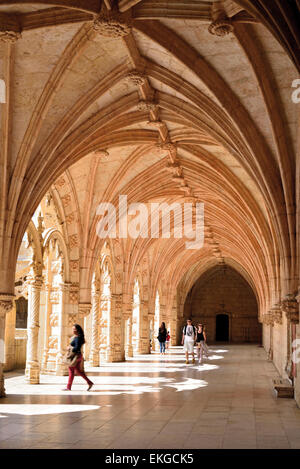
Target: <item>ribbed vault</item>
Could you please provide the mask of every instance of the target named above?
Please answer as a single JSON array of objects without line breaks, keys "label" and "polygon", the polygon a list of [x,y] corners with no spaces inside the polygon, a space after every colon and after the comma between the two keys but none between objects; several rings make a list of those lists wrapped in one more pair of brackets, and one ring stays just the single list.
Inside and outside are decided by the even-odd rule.
[{"label": "ribbed vault", "polygon": [[[0,45],[3,58],[3,76],[7,84],[7,101],[3,108],[1,168],[1,272],[0,291],[13,294],[15,268],[20,245],[31,218],[47,192],[52,195],[59,210],[68,246],[77,243],[70,260],[79,263],[78,278],[81,302],[89,302],[92,278],[105,242],[97,236],[97,205],[104,201],[117,205],[120,194],[127,194],[128,203],[177,202],[203,202],[205,206],[205,243],[202,249],[188,251],[183,239],[124,239],[108,241],[113,254],[116,249],[124,264],[123,293],[129,295],[143,260],[147,258],[152,300],[158,288],[163,288],[166,304],[172,305],[179,290],[181,302],[197,278],[214,265],[231,265],[246,278],[256,294],[261,315],[284,295],[295,291],[297,284],[295,225],[295,179],[297,126],[296,111],[281,74],[288,80],[296,74],[297,54],[290,60],[284,50],[292,38],[270,25],[271,32],[261,23],[258,2],[223,2],[179,1],[127,0],[21,1],[0,1],[0,20],[3,41]],[[284,70],[277,70],[277,56],[281,57]],[[271,22],[266,9],[263,24]],[[222,33],[217,29],[225,18]],[[4,138],[9,128],[12,138]]]}]

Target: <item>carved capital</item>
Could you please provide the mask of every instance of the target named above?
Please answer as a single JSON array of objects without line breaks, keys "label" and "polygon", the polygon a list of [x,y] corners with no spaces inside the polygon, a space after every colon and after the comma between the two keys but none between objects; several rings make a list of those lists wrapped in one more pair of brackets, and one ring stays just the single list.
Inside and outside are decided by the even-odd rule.
[{"label": "carved capital", "polygon": [[6,294],[0,294],[0,315],[5,315],[10,312],[13,308],[13,304],[15,296],[14,295]]},{"label": "carved capital", "polygon": [[272,326],[274,325],[274,320],[273,315],[271,311],[270,311],[266,313],[265,313],[262,318],[262,321],[265,325]]},{"label": "carved capital", "polygon": [[93,28],[99,35],[112,38],[119,38],[127,36],[131,32],[132,28],[132,18],[131,20],[130,12],[123,14],[114,9],[110,10],[103,9],[97,18],[96,16],[93,24]]},{"label": "carved capital", "polygon": [[83,318],[89,315],[89,314],[91,310],[92,305],[89,303],[80,303],[79,306],[79,315]]},{"label": "carved capital", "polygon": [[0,16],[0,41],[8,43],[15,43],[21,36],[21,29],[16,15],[3,13],[1,11]]},{"label": "carved capital", "polygon": [[299,321],[299,305],[297,301],[296,296],[292,294],[288,294],[283,300],[281,304],[281,309],[283,313],[285,313],[288,320],[293,323],[298,323]]},{"label": "carved capital", "polygon": [[272,314],[273,322],[281,325],[282,323],[282,311],[280,305],[281,304],[276,304],[271,308],[270,313]]},{"label": "carved capital", "polygon": [[41,289],[43,284],[43,277],[41,276],[29,276],[27,280],[28,285],[36,289]]}]

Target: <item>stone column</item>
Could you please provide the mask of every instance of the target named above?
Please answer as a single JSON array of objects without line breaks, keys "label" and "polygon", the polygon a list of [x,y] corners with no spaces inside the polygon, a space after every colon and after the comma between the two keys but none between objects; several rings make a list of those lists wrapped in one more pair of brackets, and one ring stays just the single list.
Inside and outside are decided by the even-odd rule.
[{"label": "stone column", "polygon": [[45,373],[47,372],[48,359],[49,345],[49,338],[51,334],[50,320],[50,316],[52,307],[50,300],[51,288],[51,284],[47,283],[45,286],[45,323],[44,334],[45,332],[44,339],[44,348],[42,362],[42,372]]},{"label": "stone column", "polygon": [[122,316],[122,294],[111,294],[111,313],[112,323],[110,329],[111,333],[110,334],[110,346],[111,352],[107,355],[111,362],[120,362],[125,360],[124,335],[124,322]]},{"label": "stone column", "polygon": [[271,361],[273,360],[273,330],[274,322],[273,315],[271,311],[269,311],[263,315],[263,322],[265,325],[270,327],[269,331],[270,333],[270,341],[268,355],[268,360]]},{"label": "stone column", "polygon": [[[78,310],[78,323],[84,330],[85,319],[91,312],[92,304],[90,303],[79,303]],[[83,349],[83,356],[85,357],[86,350],[84,344]]]},{"label": "stone column", "polygon": [[285,369],[289,378],[293,380],[293,373],[292,350],[292,343],[295,338],[292,334],[292,324],[299,324],[299,306],[295,295],[289,294],[283,300],[281,304],[281,309],[284,314],[286,314],[287,322],[287,335],[288,339],[287,348],[287,358],[286,365]]},{"label": "stone column", "polygon": [[14,295],[0,294],[0,397],[5,397],[4,374],[3,374],[5,355],[5,346],[4,342],[5,334],[5,322],[6,314],[12,310],[13,306]]},{"label": "stone column", "polygon": [[92,294],[92,327],[91,342],[91,346],[89,360],[90,366],[94,367],[98,367],[100,365],[99,358],[99,352],[100,326],[99,322],[100,318],[100,289],[98,283],[95,282],[93,285]]},{"label": "stone column", "polygon": [[67,323],[66,300],[68,296],[70,285],[69,283],[61,283],[58,288],[59,301],[58,320],[58,335],[57,348],[58,352],[56,358],[56,376],[66,376],[68,373],[68,367],[64,364],[63,359],[64,355],[66,351],[68,339],[67,332],[68,323]]},{"label": "stone column", "polygon": [[139,339],[137,353],[142,354],[149,354],[150,352],[150,326],[148,318],[148,312],[149,308],[148,301],[144,300],[140,300],[140,318]]},{"label": "stone column", "polygon": [[125,346],[126,356],[129,357],[133,357],[132,335],[132,315],[130,314],[131,315],[127,316],[126,324],[127,334],[126,333],[127,341]]},{"label": "stone column", "polygon": [[14,369],[15,365],[15,342],[16,320],[16,304],[13,300],[13,307],[11,311],[6,315],[5,334],[5,366],[4,371],[9,371]]},{"label": "stone column", "polygon": [[27,333],[28,337],[27,342],[27,347],[26,366],[25,373],[26,381],[31,384],[39,384],[40,366],[38,356],[38,344],[39,326],[40,304],[40,296],[42,284],[42,277],[38,276],[34,276],[29,279],[28,284],[28,320]]}]

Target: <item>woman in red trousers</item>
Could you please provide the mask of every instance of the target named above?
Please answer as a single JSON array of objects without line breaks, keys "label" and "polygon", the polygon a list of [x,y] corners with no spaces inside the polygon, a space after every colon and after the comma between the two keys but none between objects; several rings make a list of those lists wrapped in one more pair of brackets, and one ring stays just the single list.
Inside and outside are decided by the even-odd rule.
[{"label": "woman in red trousers", "polygon": [[67,387],[64,391],[70,391],[73,383],[75,371],[79,375],[84,378],[88,385],[88,390],[89,392],[94,383],[87,377],[82,368],[83,360],[81,349],[85,342],[84,334],[83,330],[79,324],[75,324],[73,327],[73,332],[74,336],[70,344],[72,348],[72,352],[76,354],[78,357],[75,365],[69,367],[69,378]]}]

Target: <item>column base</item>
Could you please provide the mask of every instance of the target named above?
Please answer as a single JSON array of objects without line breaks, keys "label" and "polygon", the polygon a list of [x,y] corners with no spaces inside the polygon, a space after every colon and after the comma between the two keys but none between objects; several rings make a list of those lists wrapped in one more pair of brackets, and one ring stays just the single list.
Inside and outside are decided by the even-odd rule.
[{"label": "column base", "polygon": [[126,356],[130,358],[133,357],[133,349],[132,345],[128,345],[127,347],[126,345]]},{"label": "column base", "polygon": [[34,364],[28,364],[30,365],[26,366],[25,373],[25,381],[30,384],[39,384],[40,382],[40,369],[38,365]]},{"label": "column base", "polygon": [[0,398],[2,397],[6,397],[4,381],[3,367],[4,368],[3,364],[0,363]]},{"label": "column base", "polygon": [[94,367],[99,367],[100,363],[99,359],[99,355],[100,354],[92,352],[94,353],[91,353],[88,361],[89,362],[89,366]]},{"label": "column base", "polygon": [[56,365],[56,367],[55,372],[56,376],[67,376],[68,374],[68,366],[64,363],[63,362],[63,357],[61,353],[57,358]]}]

